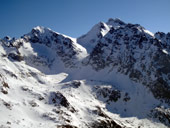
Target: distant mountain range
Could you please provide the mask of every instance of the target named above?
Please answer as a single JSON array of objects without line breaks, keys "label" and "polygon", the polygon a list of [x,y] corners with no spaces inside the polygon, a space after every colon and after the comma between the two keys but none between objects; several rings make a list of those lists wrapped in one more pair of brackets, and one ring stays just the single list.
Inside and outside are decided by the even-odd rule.
[{"label": "distant mountain range", "polygon": [[0,128],[55,128],[144,128],[163,128],[170,127],[170,33],[158,32],[154,34],[150,32],[138,24],[125,23],[119,19],[109,19],[106,23],[100,22],[93,27],[89,32],[76,39],[53,31],[51,29],[38,26],[32,29],[30,33],[23,35],[20,39],[11,38],[7,36],[0,40]]}]

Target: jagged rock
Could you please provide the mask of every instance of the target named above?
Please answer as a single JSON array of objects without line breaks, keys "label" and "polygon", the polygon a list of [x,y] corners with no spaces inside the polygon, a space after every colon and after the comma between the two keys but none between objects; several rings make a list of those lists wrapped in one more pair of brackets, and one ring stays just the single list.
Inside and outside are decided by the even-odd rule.
[{"label": "jagged rock", "polygon": [[1,87],[1,92],[4,94],[8,94],[8,91],[6,89],[2,88]]},{"label": "jagged rock", "polygon": [[3,83],[3,87],[5,88],[9,88],[9,87],[8,83],[4,82]]},{"label": "jagged rock", "polygon": [[93,124],[92,124],[91,128],[123,128],[121,126],[114,121],[112,120],[100,120],[98,121]]},{"label": "jagged rock", "polygon": [[75,112],[77,111],[74,109],[75,108],[71,106],[71,105],[63,94],[58,91],[56,92],[51,92],[49,98],[49,104],[54,104],[56,106],[60,105],[65,107],[69,109],[70,111],[74,113]]},{"label": "jagged rock", "polygon": [[[1,92],[4,94],[8,94],[9,87],[8,83],[4,82],[4,80],[2,80],[2,88],[0,85]],[[1,76],[0,76],[1,78],[3,77]]]},{"label": "jagged rock", "polygon": [[68,101],[65,97],[66,96],[62,96],[64,95],[58,91],[59,92],[52,92],[50,93],[49,102],[50,104],[59,105],[57,104],[61,105],[65,107],[69,107],[69,105],[70,105]]},{"label": "jagged rock", "polygon": [[75,80],[66,84],[63,85],[66,87],[68,87],[77,88],[81,86],[81,82],[77,80]]},{"label": "jagged rock", "polygon": [[110,117],[105,113],[104,112],[101,108],[100,106],[96,106],[97,109],[92,111],[94,112],[92,113],[94,113],[102,117],[110,119]]},{"label": "jagged rock", "polygon": [[65,125],[60,125],[55,128],[78,128],[78,127],[71,125],[67,124]]},{"label": "jagged rock", "polygon": [[169,127],[170,127],[170,110],[168,107],[167,109],[162,107],[158,107],[152,110],[151,111],[151,117],[158,119],[159,121],[163,123]]},{"label": "jagged rock", "polygon": [[9,53],[8,56],[9,60],[10,58],[13,59],[15,61],[23,61],[24,59],[24,57],[18,54],[13,53]]},{"label": "jagged rock", "polygon": [[4,107],[5,105],[7,109],[12,110],[12,106],[14,106],[12,104],[3,100]]},{"label": "jagged rock", "polygon": [[131,99],[128,93],[125,93],[123,100],[126,102],[127,102]]},{"label": "jagged rock", "polygon": [[48,113],[44,113],[43,112],[42,117],[55,122],[56,120],[56,115],[52,114],[54,113],[46,112]]},{"label": "jagged rock", "polygon": [[70,84],[74,85],[72,86],[76,88],[80,87],[81,83],[82,82],[78,81],[75,80]]},{"label": "jagged rock", "polygon": [[98,86],[95,86],[94,88],[96,92],[97,98],[103,97],[104,99],[105,97],[105,101],[109,103],[110,102],[114,101],[115,102],[119,99],[121,98],[121,94],[119,90],[113,89],[112,87],[108,86],[109,87],[105,86],[100,86],[102,87]]}]

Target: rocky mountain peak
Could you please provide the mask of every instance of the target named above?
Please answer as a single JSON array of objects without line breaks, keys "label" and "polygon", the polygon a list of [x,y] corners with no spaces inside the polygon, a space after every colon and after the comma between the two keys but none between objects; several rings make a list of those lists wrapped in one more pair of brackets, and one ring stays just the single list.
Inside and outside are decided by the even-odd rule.
[{"label": "rocky mountain peak", "polygon": [[169,107],[170,103],[170,54],[170,41],[170,33],[167,34],[159,32],[154,35],[139,24],[125,23],[119,19],[109,19],[107,23],[101,22],[97,24],[86,34],[76,39],[70,37],[53,31],[48,28],[38,26],[34,28],[27,34],[18,39],[12,40],[8,37],[0,40],[0,119],[0,127],[16,127],[35,128],[40,127],[44,128],[48,127],[91,128],[97,128],[101,127],[108,128],[116,127],[121,128],[129,127],[154,128],[161,127],[163,128],[170,127],[170,111]]},{"label": "rocky mountain peak", "polygon": [[107,34],[107,33],[110,29],[110,28],[107,24],[103,22],[99,22],[98,24],[94,25],[90,31],[86,34],[78,38],[77,37],[77,42],[83,46],[87,48],[88,53],[90,53],[98,41],[100,39]]},{"label": "rocky mountain peak", "polygon": [[110,18],[106,23],[108,25],[110,25],[114,27],[120,27],[126,25],[126,23],[125,23],[118,18],[112,19],[114,18]]},{"label": "rocky mountain peak", "polygon": [[[167,47],[158,39],[150,32],[143,27],[137,24],[123,24],[123,28],[122,26],[116,28],[112,27],[108,33],[102,38],[98,42],[91,53],[86,61],[86,65],[91,65],[96,71],[100,71],[106,69],[110,69],[110,71],[115,70],[124,74],[134,81],[141,83],[146,86],[149,87],[152,92],[156,98],[164,99],[168,104],[170,96],[166,95],[170,92],[169,83],[170,85],[170,80],[168,77],[169,71],[170,71],[167,65],[170,61],[169,60],[169,47]],[[166,43],[169,38],[164,34],[163,38]],[[160,85],[162,88],[161,93],[157,93],[160,91]],[[162,60],[164,57],[164,61]]]},{"label": "rocky mountain peak", "polygon": [[31,30],[32,35],[33,34],[41,34],[39,33],[43,34],[46,34],[52,32],[54,32],[49,28],[41,26],[37,26],[35,27]]}]

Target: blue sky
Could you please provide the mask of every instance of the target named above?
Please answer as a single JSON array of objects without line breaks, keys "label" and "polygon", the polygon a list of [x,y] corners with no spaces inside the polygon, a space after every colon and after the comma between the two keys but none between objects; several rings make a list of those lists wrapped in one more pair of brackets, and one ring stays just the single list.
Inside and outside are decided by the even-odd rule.
[{"label": "blue sky", "polygon": [[4,37],[4,36],[8,35],[12,37],[19,37],[31,31],[32,28],[36,26],[43,26],[48,27],[55,31],[74,37],[78,37],[83,34],[90,30],[92,26],[101,21],[105,22],[110,18],[119,18],[125,22],[136,23],[140,24],[144,27],[152,32],[161,31],[166,32],[170,32],[170,0],[0,0],[0,38]]}]

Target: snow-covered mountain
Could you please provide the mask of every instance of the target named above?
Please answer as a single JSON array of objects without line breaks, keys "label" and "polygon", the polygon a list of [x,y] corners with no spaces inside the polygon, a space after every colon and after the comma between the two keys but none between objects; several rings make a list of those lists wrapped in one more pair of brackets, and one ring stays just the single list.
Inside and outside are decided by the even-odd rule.
[{"label": "snow-covered mountain", "polygon": [[153,34],[138,24],[125,23],[119,19],[109,19],[106,23],[100,22],[93,27],[88,33],[76,39],[70,37],[53,31],[48,28],[38,26],[34,28],[27,34],[18,39],[7,37],[0,39],[0,127],[5,128],[11,127],[22,128],[38,127],[43,128],[108,128],[154,128],[161,127],[163,128],[170,127],[170,66],[170,38],[169,34],[162,33],[160,32]]}]

